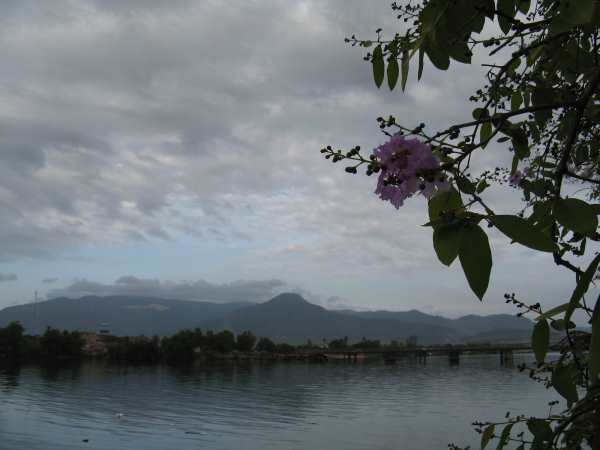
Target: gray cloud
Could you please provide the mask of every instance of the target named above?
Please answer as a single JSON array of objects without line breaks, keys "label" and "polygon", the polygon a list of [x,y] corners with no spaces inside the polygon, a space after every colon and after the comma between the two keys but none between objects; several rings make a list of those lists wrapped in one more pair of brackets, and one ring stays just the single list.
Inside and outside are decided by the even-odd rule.
[{"label": "gray cloud", "polygon": [[[482,83],[481,70],[454,63],[448,72],[438,73],[428,63],[422,81],[416,85],[413,69],[407,93],[374,88],[369,65],[361,62],[361,51],[344,46],[343,38],[355,32],[368,37],[380,26],[392,33],[400,27],[386,2],[335,1],[277,2],[215,2],[115,0],[37,2],[24,0],[3,2],[0,56],[6,63],[0,75],[0,212],[4,220],[0,232],[0,263],[44,259],[50,261],[80,249],[115,248],[135,243],[157,244],[184,239],[217,242],[232,246],[247,242],[250,250],[227,260],[218,279],[283,279],[326,297],[339,296],[355,305],[378,305],[394,309],[424,305],[451,313],[470,310],[474,304],[460,271],[439,266],[431,247],[431,231],[420,226],[426,221],[425,200],[416,197],[399,211],[373,197],[374,179],[352,177],[323,160],[317,149],[326,144],[371,148],[384,141],[373,119],[393,113],[404,124],[427,123],[428,130],[443,127],[469,115],[473,106],[466,99]],[[557,275],[548,281],[530,269],[529,253],[493,236],[496,282],[490,298],[501,298],[503,291],[513,289],[516,274],[528,274],[520,288],[556,303],[563,301],[569,280]],[[122,281],[108,286],[80,280],[64,292],[163,292],[192,296],[211,292],[202,282],[172,285],[154,280]],[[480,169],[505,164],[509,154],[490,146],[477,164]],[[516,192],[500,189],[493,193],[493,206],[507,212]],[[481,308],[506,308],[484,304]]]},{"label": "gray cloud", "polygon": [[59,279],[55,277],[53,278],[46,278],[42,280],[42,283],[47,284],[52,284],[58,281]]},{"label": "gray cloud", "polygon": [[285,288],[285,283],[279,280],[265,280],[249,281],[243,280],[222,284],[214,284],[203,280],[191,281],[162,281],[155,279],[145,279],[132,276],[123,276],[110,285],[87,280],[77,280],[65,288],[52,290],[47,294],[47,298],[64,297],[76,298],[88,295],[106,296],[113,295],[126,295],[217,302],[230,302],[237,301],[260,302],[268,300]]},{"label": "gray cloud", "polygon": [[357,309],[355,305],[352,305],[352,302],[347,299],[343,298],[339,296],[331,296],[325,300],[324,305],[328,309],[336,310],[353,309]]},{"label": "gray cloud", "polygon": [[[238,197],[256,196],[242,206],[259,208],[265,196],[292,189],[307,189],[307,173],[329,173],[316,152],[321,144],[341,135],[348,145],[366,131],[373,134],[372,119],[393,96],[373,94],[367,68],[356,63],[360,56],[345,49],[341,38],[354,29],[356,16],[346,16],[328,3],[305,3],[291,6],[278,2],[247,3],[225,6],[189,2],[151,3],[134,1],[77,3],[59,1],[46,11],[37,11],[33,2],[12,3],[6,13],[0,57],[14,62],[0,77],[0,95],[6,107],[0,118],[0,209],[8,220],[0,233],[0,261],[52,255],[64,249],[145,240],[166,239],[182,231],[205,235],[217,231],[223,239],[254,236],[243,232],[228,203],[238,204]],[[362,119],[353,115],[358,104],[368,108],[362,116],[369,121],[350,140],[345,123]],[[242,28],[247,36],[242,44],[232,37]],[[356,10],[375,17],[357,1]]]},{"label": "gray cloud", "polygon": [[14,281],[18,280],[18,276],[16,274],[10,273],[0,273],[0,282],[5,282]]}]

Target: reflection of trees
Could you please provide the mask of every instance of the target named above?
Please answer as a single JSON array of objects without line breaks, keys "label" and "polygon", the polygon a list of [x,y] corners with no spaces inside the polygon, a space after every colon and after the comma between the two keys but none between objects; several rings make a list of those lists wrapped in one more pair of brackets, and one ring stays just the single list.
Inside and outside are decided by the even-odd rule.
[{"label": "reflection of trees", "polygon": [[81,375],[82,362],[78,360],[77,361],[55,362],[51,361],[41,364],[38,369],[41,379],[45,381],[47,387],[52,388],[53,385],[64,382],[72,382],[77,380]]},{"label": "reflection of trees", "polygon": [[0,390],[3,392],[11,391],[19,385],[20,364],[14,364],[12,365],[8,365],[0,369]]}]

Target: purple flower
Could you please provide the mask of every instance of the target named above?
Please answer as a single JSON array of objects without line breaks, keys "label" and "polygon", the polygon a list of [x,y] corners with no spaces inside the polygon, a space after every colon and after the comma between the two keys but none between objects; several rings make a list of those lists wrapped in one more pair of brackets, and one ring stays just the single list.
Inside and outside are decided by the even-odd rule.
[{"label": "purple flower", "polygon": [[509,178],[509,184],[512,186],[518,187],[523,177],[522,173],[520,170],[516,170]]},{"label": "purple flower", "polygon": [[414,139],[406,139],[403,135],[398,134],[391,137],[389,141],[374,149],[373,154],[382,167],[375,192],[383,201],[389,201],[397,208],[403,205],[404,201],[416,193],[420,193],[428,199],[432,197],[438,192],[447,190],[451,187],[445,176],[440,170],[440,161],[432,152],[431,146]]},{"label": "purple flower", "polygon": [[530,169],[531,168],[527,167],[522,170],[524,171],[516,170],[509,178],[509,183],[511,186],[518,187],[523,179],[530,175]]}]

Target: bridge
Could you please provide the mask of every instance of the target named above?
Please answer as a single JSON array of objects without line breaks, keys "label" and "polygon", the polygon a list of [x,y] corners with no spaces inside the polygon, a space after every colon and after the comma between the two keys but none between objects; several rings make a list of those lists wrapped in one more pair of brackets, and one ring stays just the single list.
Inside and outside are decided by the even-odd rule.
[{"label": "bridge", "polygon": [[386,363],[394,363],[400,358],[412,357],[424,363],[429,356],[447,355],[450,363],[459,364],[461,354],[499,354],[501,365],[513,365],[513,352],[531,351],[531,344],[509,344],[487,345],[482,344],[474,345],[464,344],[466,345],[448,345],[426,346],[406,347],[350,348],[328,349],[306,349],[301,353],[309,359],[326,361],[331,360],[341,360],[355,362],[367,358],[381,356]]}]

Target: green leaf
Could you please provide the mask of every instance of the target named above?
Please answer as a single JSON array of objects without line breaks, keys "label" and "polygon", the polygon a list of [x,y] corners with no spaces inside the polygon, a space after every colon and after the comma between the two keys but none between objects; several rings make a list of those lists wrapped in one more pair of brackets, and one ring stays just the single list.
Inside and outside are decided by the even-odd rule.
[{"label": "green leaf", "polygon": [[470,287],[481,301],[488,287],[492,265],[492,256],[487,235],[479,225],[469,225],[463,229],[459,251],[459,258],[464,272]]},{"label": "green leaf", "polygon": [[521,59],[519,58],[514,58],[507,68],[507,74],[512,78],[516,77],[517,69],[520,67],[521,63]]},{"label": "green leaf", "polygon": [[450,266],[458,255],[460,245],[461,233],[461,228],[458,226],[441,226],[434,228],[433,234],[433,245],[439,260],[446,266]]},{"label": "green leaf", "polygon": [[477,194],[481,194],[483,192],[490,186],[488,182],[484,179],[480,181],[477,186],[476,191]]},{"label": "green leaf", "polygon": [[556,250],[556,245],[549,237],[522,218],[514,215],[498,215],[490,217],[491,222],[504,234],[512,240],[532,249],[545,252],[552,252]]},{"label": "green leaf", "polygon": [[476,33],[481,33],[484,27],[485,23],[485,15],[478,13],[476,13],[470,17],[474,17],[473,18],[470,29]]},{"label": "green leaf", "polygon": [[[554,99],[554,92],[551,88],[547,88],[543,86],[539,86],[534,89],[531,99],[534,106],[538,106],[545,105],[552,103]],[[542,128],[547,121],[552,117],[552,109],[541,109],[534,112],[534,116],[537,124]]]},{"label": "green leaf", "polygon": [[463,207],[463,203],[459,193],[456,190],[453,189],[440,193],[430,199],[428,207],[429,211],[429,217],[432,222],[441,220],[446,212],[460,209]]},{"label": "green leaf", "polygon": [[495,13],[495,4],[494,0],[476,0],[476,7],[485,14],[485,16],[489,18],[491,20],[493,20]]},{"label": "green leaf", "polygon": [[552,384],[556,391],[570,403],[578,401],[578,395],[576,386],[573,380],[573,375],[570,367],[559,364],[553,369],[552,376]]},{"label": "green leaf", "polygon": [[476,187],[474,183],[465,176],[458,174],[455,179],[457,186],[461,192],[468,193],[466,194],[471,194],[475,193]]},{"label": "green leaf", "polygon": [[487,426],[484,430],[482,434],[481,441],[481,450],[484,450],[491,439],[494,433],[495,429],[495,426],[496,425],[492,424]]},{"label": "green leaf", "polygon": [[600,301],[597,300],[592,318],[592,333],[590,350],[589,375],[592,385],[600,382],[599,374],[600,376]]},{"label": "green leaf", "polygon": [[387,70],[387,75],[389,90],[393,90],[397,82],[399,74],[399,68],[397,59],[393,56],[388,63]]},{"label": "green leaf", "polygon": [[550,331],[548,323],[544,318],[535,324],[532,335],[532,348],[534,352],[536,359],[538,363],[542,363],[544,361],[549,345]]},{"label": "green leaf", "polygon": [[425,48],[425,52],[432,63],[435,67],[441,70],[447,70],[449,66],[450,62],[449,56],[442,48],[442,47],[433,42],[433,43],[429,40]]},{"label": "green leaf", "polygon": [[422,31],[427,32],[435,29],[439,21],[445,12],[448,7],[447,2],[431,1],[422,9],[419,15],[419,21],[422,23]]},{"label": "green leaf", "polygon": [[583,164],[589,156],[588,152],[587,151],[587,146],[583,145],[578,145],[580,146],[576,147],[575,154],[575,163],[578,165]]},{"label": "green leaf", "polygon": [[408,51],[404,51],[402,57],[402,76],[401,85],[403,92],[405,89],[408,78],[409,71],[410,57]]},{"label": "green leaf", "polygon": [[536,195],[541,198],[545,197],[547,193],[553,189],[553,185],[551,181],[546,179],[537,179],[534,181],[522,180],[520,185]]},{"label": "green leaf", "polygon": [[[527,426],[530,432],[534,435],[536,443],[541,444],[547,442],[551,439],[553,434],[552,429],[547,421],[542,419],[532,418],[527,421]],[[539,448],[537,447],[531,447],[534,448]]]},{"label": "green leaf", "polygon": [[483,108],[476,108],[472,111],[472,115],[474,119],[479,120],[483,118],[487,118],[489,117],[489,113],[487,109]]},{"label": "green leaf", "polygon": [[589,206],[594,210],[594,212],[598,215],[600,215],[600,204],[593,204]]},{"label": "green leaf", "polygon": [[594,259],[580,278],[575,289],[574,290],[571,297],[564,317],[565,321],[570,320],[571,316],[578,305],[580,300],[587,291],[592,280],[597,271],[600,260],[600,253]]},{"label": "green leaf", "polygon": [[518,10],[523,14],[527,14],[530,8],[531,4],[531,0],[518,0]]},{"label": "green leaf", "polygon": [[498,0],[497,4],[498,8],[501,14],[497,14],[500,27],[503,33],[506,34],[510,31],[511,27],[511,22],[507,17],[514,18],[516,11],[516,0]]},{"label": "green leaf", "polygon": [[480,135],[480,141],[483,145],[482,144],[483,148],[485,148],[489,142],[490,137],[491,138],[493,130],[492,129],[492,125],[490,121],[488,121],[481,124]]},{"label": "green leaf", "polygon": [[523,159],[529,157],[530,153],[529,145],[527,136],[525,132],[520,128],[512,133],[512,143],[515,151],[515,155],[520,159]]},{"label": "green leaf", "polygon": [[456,61],[461,62],[467,64],[471,64],[471,52],[466,42],[458,42],[448,48],[449,56]]},{"label": "green leaf", "polygon": [[567,198],[565,199],[559,198],[554,209],[554,216],[559,223],[570,230],[575,231],[588,236],[595,234],[598,224],[598,219],[594,207],[579,199],[573,198]]},{"label": "green leaf", "polygon": [[516,171],[518,169],[519,161],[520,161],[518,157],[515,155],[512,160],[511,167],[511,175],[513,175]]},{"label": "green leaf", "polygon": [[423,47],[419,47],[418,66],[418,80],[420,80],[422,76],[424,64],[424,51]]},{"label": "green leaf", "polygon": [[520,92],[519,91],[515,91],[511,96],[511,110],[514,111],[518,110],[521,105],[523,101],[523,99]]},{"label": "green leaf", "polygon": [[514,424],[510,423],[505,426],[501,434],[496,450],[501,450],[507,445],[509,437],[510,437],[510,433]]},{"label": "green leaf", "polygon": [[376,86],[379,88],[383,82],[384,76],[384,68],[385,64],[384,62],[383,53],[381,45],[378,45],[373,52],[372,59],[373,75]]},{"label": "green leaf", "polygon": [[595,4],[595,0],[579,0],[575,1],[571,0],[570,2],[562,2],[559,18],[569,24],[575,26],[589,23],[594,19]]}]

